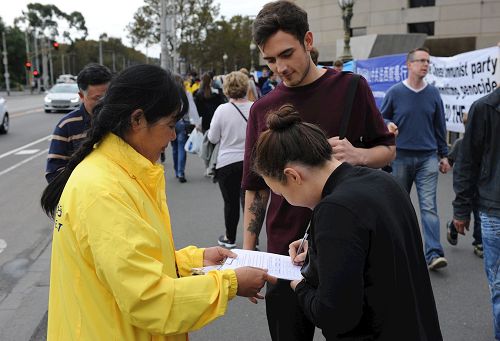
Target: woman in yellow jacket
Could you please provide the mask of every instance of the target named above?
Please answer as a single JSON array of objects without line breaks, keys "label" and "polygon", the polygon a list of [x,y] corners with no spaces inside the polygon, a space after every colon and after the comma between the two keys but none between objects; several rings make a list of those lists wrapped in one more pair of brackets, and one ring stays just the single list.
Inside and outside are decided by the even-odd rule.
[{"label": "woman in yellow jacket", "polygon": [[181,106],[180,89],[169,72],[151,65],[141,65],[126,69],[111,82],[105,97],[95,113],[91,128],[80,149],[73,155],[64,171],[45,189],[41,200],[43,209],[55,219],[51,265],[48,324],[48,340],[187,340],[187,332],[198,329],[225,313],[228,301],[236,295],[250,297],[255,303],[266,280],[275,281],[264,270],[253,268],[209,272],[203,276],[190,276],[192,268],[215,264],[234,253],[219,247],[202,249],[192,246],[175,251],[166,199],[163,167],[157,163],[160,154],[175,137],[175,126]]}]

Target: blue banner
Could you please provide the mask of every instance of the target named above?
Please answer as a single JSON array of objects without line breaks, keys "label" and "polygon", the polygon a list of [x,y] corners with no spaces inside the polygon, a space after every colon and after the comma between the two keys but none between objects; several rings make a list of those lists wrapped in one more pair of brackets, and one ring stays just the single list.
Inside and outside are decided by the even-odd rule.
[{"label": "blue banner", "polygon": [[380,107],[386,92],[390,87],[397,83],[402,81],[407,78],[406,54],[397,54],[395,55],[391,55],[372,58],[364,60],[356,60],[356,72],[364,77],[369,84],[373,93],[377,106]]}]

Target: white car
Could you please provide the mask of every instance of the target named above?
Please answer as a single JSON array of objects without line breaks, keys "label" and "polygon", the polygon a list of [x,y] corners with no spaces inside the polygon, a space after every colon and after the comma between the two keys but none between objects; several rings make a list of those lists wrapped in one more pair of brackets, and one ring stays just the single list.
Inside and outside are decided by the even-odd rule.
[{"label": "white car", "polygon": [[0,97],[0,134],[5,134],[8,132],[9,128],[9,115],[7,109],[6,102],[4,98]]},{"label": "white car", "polygon": [[53,86],[48,92],[44,99],[44,109],[46,113],[62,110],[71,111],[80,107],[81,103],[80,98],[78,92],[79,92],[78,85],[74,83],[61,83]]}]

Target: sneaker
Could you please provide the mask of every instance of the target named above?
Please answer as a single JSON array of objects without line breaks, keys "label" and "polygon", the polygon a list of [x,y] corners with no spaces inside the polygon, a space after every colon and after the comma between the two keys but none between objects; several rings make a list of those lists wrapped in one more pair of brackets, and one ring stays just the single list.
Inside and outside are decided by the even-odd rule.
[{"label": "sneaker", "polygon": [[236,247],[236,245],[235,241],[230,241],[225,235],[221,235],[218,239],[218,244],[224,247],[228,248],[232,248]]},{"label": "sneaker", "polygon": [[429,270],[436,270],[447,266],[447,262],[446,258],[442,257],[434,257],[428,265]]},{"label": "sneaker", "polygon": [[453,221],[449,221],[446,226],[447,226],[447,239],[450,244],[454,246],[457,245],[458,233],[453,223]]},{"label": "sneaker", "polygon": [[477,244],[475,245],[474,246],[474,254],[481,258],[483,258],[484,251],[483,250],[483,245],[481,244]]},{"label": "sneaker", "polygon": [[182,183],[186,183],[187,181],[185,177],[183,176],[179,176],[181,177],[178,177],[179,182]]}]

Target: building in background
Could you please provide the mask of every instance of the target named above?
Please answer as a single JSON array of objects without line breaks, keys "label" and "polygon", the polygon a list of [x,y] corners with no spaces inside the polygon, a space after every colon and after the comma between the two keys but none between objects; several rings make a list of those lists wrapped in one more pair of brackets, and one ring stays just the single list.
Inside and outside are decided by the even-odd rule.
[{"label": "building in background", "polygon": [[[448,56],[496,45],[500,40],[500,0],[356,0],[353,9],[353,15],[351,23],[351,49],[354,59],[363,59],[390,54],[403,53],[413,48],[426,45],[434,56]],[[340,7],[337,0],[295,0],[296,3],[307,11],[311,30],[314,34],[314,45],[320,51],[320,64],[329,65],[342,54],[344,30]]]}]

